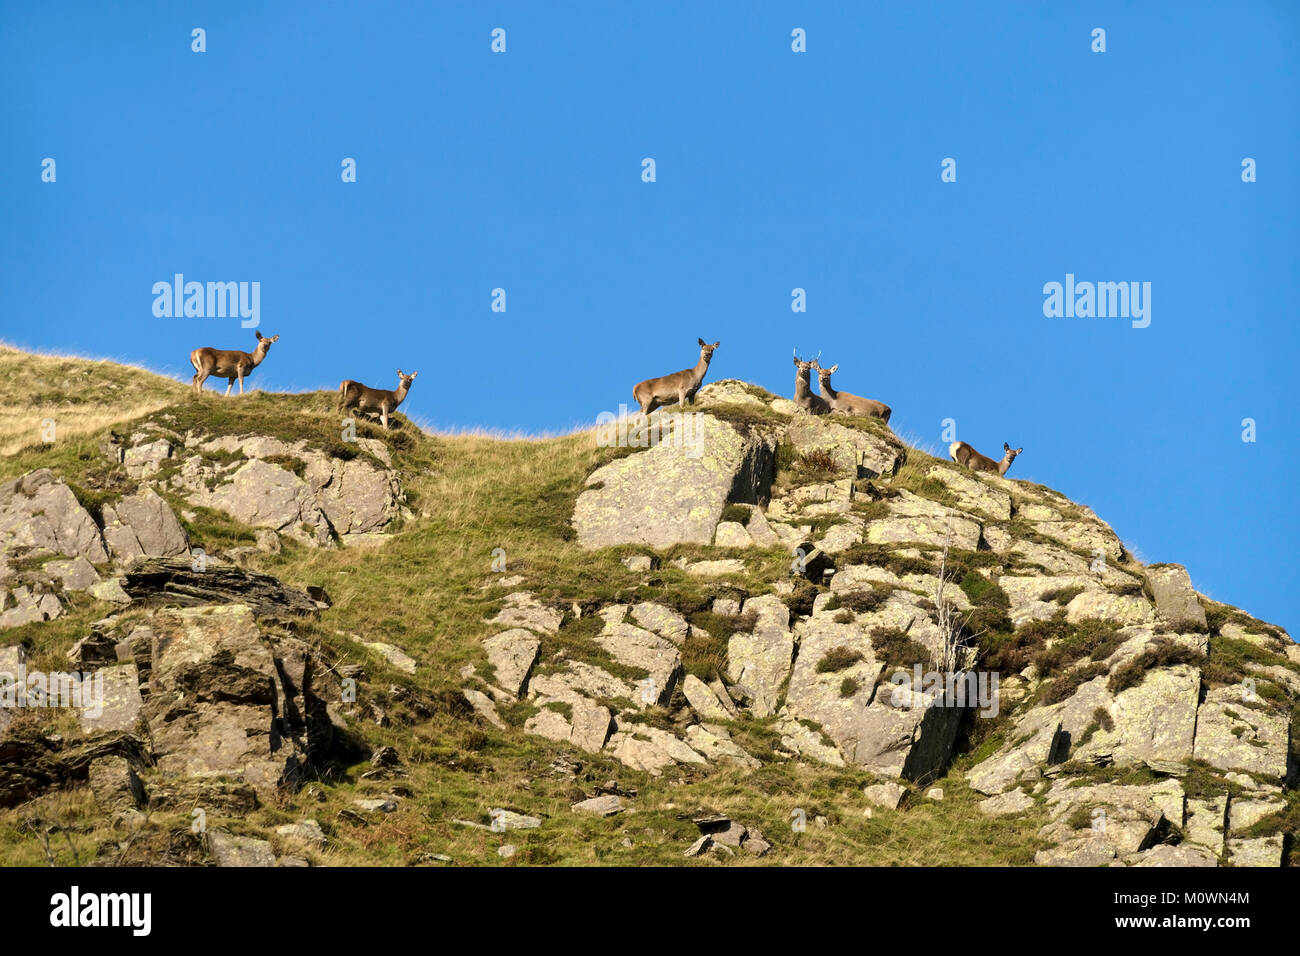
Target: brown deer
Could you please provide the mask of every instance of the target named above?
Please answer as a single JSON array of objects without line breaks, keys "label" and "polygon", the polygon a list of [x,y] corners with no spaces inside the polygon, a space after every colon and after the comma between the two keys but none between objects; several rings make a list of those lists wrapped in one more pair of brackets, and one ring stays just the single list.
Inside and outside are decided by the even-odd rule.
[{"label": "brown deer", "polygon": [[228,396],[235,382],[239,381],[239,394],[243,394],[243,381],[265,358],[271,345],[279,339],[279,334],[266,339],[259,330],[255,335],[259,343],[252,353],[236,350],[220,350],[209,347],[204,347],[193,350],[190,355],[190,361],[196,372],[192,380],[195,394],[199,394],[207,377],[214,376],[228,379],[228,386],[225,395]]},{"label": "brown deer", "polygon": [[1023,452],[1023,448],[1013,449],[1004,441],[1004,455],[1001,461],[996,461],[978,452],[966,442],[956,442],[950,445],[949,454],[953,461],[972,470],[989,472],[1004,476],[1016,457]]},{"label": "brown deer", "polygon": [[799,359],[795,348],[794,353],[794,363],[796,370],[795,403],[804,410],[815,415],[825,415],[831,413],[831,406],[825,399],[812,393],[810,385],[811,370],[817,362],[816,358],[806,362]]},{"label": "brown deer", "polygon": [[708,369],[713,352],[719,347],[721,341],[715,341],[711,346],[699,337],[700,357],[695,367],[664,376],[645,380],[637,384],[633,390],[633,395],[640,407],[640,416],[643,421],[657,408],[671,403],[674,399],[681,404],[694,404],[694,398]]},{"label": "brown deer", "polygon": [[831,386],[831,377],[838,369],[838,363],[829,369],[822,368],[816,358],[812,363],[818,372],[820,394],[830,406],[832,413],[880,418],[887,424],[893,411],[888,405],[878,401],[864,398],[846,392],[834,390]]},{"label": "brown deer", "polygon": [[385,390],[372,388],[352,380],[345,380],[340,383],[338,409],[339,411],[355,408],[363,412],[379,412],[384,430],[388,430],[388,417],[404,400],[418,371],[407,375],[398,368],[399,386],[394,390]]}]

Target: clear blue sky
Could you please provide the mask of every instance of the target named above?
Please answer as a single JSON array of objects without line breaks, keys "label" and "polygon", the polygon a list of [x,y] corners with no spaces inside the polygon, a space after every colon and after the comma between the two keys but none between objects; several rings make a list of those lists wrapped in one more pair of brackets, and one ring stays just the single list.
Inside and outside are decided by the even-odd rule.
[{"label": "clear blue sky", "polygon": [[[1297,344],[1300,7],[1293,3],[1062,4],[524,3],[6,3],[0,15],[0,337],[22,346],[121,357],[189,378],[187,354],[194,346],[253,347],[237,319],[155,318],[151,285],[180,272],[197,281],[260,281],[262,332],[283,337],[252,382],[273,389],[335,388],[344,376],[393,388],[396,368],[421,371],[405,410],[433,426],[560,431],[628,401],[635,381],[695,363],[697,336],[721,340],[709,378],[740,377],[790,395],[792,346],[841,366],[836,385],[892,404],[896,430],[934,448],[950,416],[961,438],[994,455],[1006,439],[1025,449],[1011,476],[1047,483],[1094,507],[1145,560],[1185,562],[1198,588],[1300,632],[1296,595]],[[1152,282],[1152,323],[1043,317],[1043,283],[1081,280]],[[792,288],[807,289],[807,314],[790,312]],[[342,158],[357,159],[357,183],[340,182]],[[957,159],[957,183],[939,181],[944,157]],[[191,52],[191,28],[206,29],[207,53]],[[1258,182],[1241,182],[1242,158],[1257,160]],[[657,160],[657,183],[641,182],[642,158]],[[506,288],[508,312],[490,311],[493,288]],[[494,27],[507,30],[507,53],[490,52]],[[793,28],[807,30],[807,53],[791,52]],[[1241,441],[1244,417],[1257,420],[1258,442]],[[57,182],[41,182],[43,158],[57,160]],[[1091,52],[1093,28],[1106,29],[1106,53]]]}]

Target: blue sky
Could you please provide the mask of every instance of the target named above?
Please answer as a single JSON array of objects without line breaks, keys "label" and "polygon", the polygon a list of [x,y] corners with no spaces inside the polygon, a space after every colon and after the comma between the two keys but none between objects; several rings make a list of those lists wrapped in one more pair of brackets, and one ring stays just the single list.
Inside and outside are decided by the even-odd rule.
[{"label": "blue sky", "polygon": [[[393,388],[396,368],[421,371],[405,409],[431,426],[561,431],[628,402],[634,382],[694,364],[697,336],[722,341],[708,378],[740,377],[790,395],[793,346],[840,365],[836,386],[890,403],[897,431],[935,449],[946,417],[976,448],[993,455],[1005,440],[1025,449],[1010,475],[1049,484],[1096,509],[1145,560],[1185,562],[1199,589],[1300,632],[1295,601],[1298,303],[1299,8],[1294,3],[1018,4],[556,3],[309,4],[9,3],[0,13],[0,338],[21,346],[124,358],[189,378],[188,351],[199,345],[252,348],[252,334],[232,318],[155,318],[151,286],[180,272],[192,280],[261,282],[261,331],[282,337],[251,382],[272,389],[334,388],[345,377]],[[1043,285],[1077,280],[1151,282],[1151,326],[1136,330],[1123,318],[1045,318]],[[357,160],[357,183],[340,181],[343,157]],[[806,289],[807,313],[790,311],[793,288]],[[207,52],[191,52],[192,28],[206,29]],[[1258,182],[1242,183],[1242,158],[1256,160]],[[940,182],[944,158],[957,160],[957,182]],[[807,53],[791,52],[793,28],[806,30]],[[642,158],[655,158],[657,182],[642,182]],[[495,27],[506,29],[506,53],[489,49]],[[43,158],[56,159],[56,182],[41,182]],[[1242,419],[1256,420],[1257,442],[1242,442]],[[1095,27],[1106,29],[1106,53],[1091,52]],[[496,287],[506,289],[507,312],[490,311]]]}]

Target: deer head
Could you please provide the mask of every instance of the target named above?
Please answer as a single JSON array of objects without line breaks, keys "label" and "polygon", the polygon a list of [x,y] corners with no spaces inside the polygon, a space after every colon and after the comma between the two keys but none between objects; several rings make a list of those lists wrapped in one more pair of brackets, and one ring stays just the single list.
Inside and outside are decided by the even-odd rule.
[{"label": "deer head", "polygon": [[838,363],[827,369],[821,367],[817,358],[812,361],[812,367],[817,370],[820,383],[824,387],[829,386],[831,377],[838,369]]},{"label": "deer head", "polygon": [[418,375],[418,371],[406,376],[399,367],[397,371],[400,383],[399,388],[403,390],[409,389],[410,386],[414,379]]},{"label": "deer head", "polygon": [[276,342],[280,336],[277,334],[269,338],[263,336],[260,331],[256,331],[255,335],[258,342],[257,351],[260,351],[264,356],[269,350],[270,346]]},{"label": "deer head", "polygon": [[712,354],[720,346],[720,340],[716,341],[711,345],[708,344],[701,338],[696,339],[701,349],[701,361],[707,364],[711,361]]},{"label": "deer head", "polygon": [[999,464],[999,472],[1004,475],[1019,454],[1023,453],[1023,447],[1012,450],[1008,443],[1004,442],[1004,456],[1002,460]]}]

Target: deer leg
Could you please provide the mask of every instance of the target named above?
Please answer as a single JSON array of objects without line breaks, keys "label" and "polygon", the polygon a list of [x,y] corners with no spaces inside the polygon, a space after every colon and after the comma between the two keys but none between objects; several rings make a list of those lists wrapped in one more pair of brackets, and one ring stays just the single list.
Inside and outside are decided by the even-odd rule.
[{"label": "deer leg", "polygon": [[228,378],[228,386],[226,391],[225,396],[229,396],[235,382],[235,377]]},{"label": "deer leg", "polygon": [[241,396],[244,394],[243,381],[243,376],[242,372],[238,375],[239,389],[239,393]]},{"label": "deer leg", "polygon": [[386,405],[381,408],[381,416],[382,426],[384,430],[388,430],[388,411]]}]

